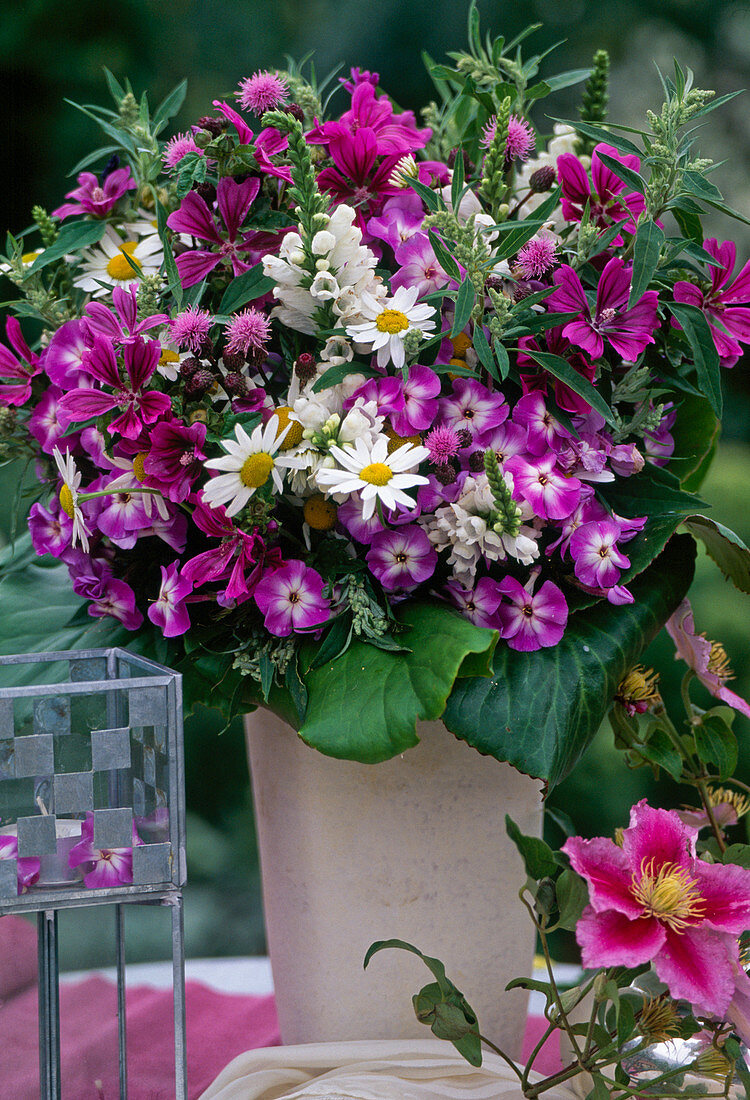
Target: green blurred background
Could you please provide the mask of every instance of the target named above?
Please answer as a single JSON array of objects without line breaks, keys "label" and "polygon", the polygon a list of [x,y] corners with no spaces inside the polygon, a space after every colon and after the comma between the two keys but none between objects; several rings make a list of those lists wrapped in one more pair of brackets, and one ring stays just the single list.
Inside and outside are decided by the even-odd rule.
[{"label": "green blurred background", "polygon": [[[33,202],[54,208],[72,185],[69,169],[100,141],[94,124],[63,101],[107,103],[103,65],[157,102],[185,75],[190,79],[188,97],[174,128],[183,130],[211,108],[212,98],[230,96],[240,79],[260,68],[284,66],[285,54],[299,59],[311,50],[319,76],[342,62],[381,72],[381,84],[402,106],[417,110],[433,96],[419,53],[424,50],[437,60],[465,45],[466,0],[264,0],[28,0],[6,3],[0,21],[0,92],[5,170],[0,176],[4,227],[17,232],[28,225]],[[638,127],[647,107],[658,109],[661,102],[657,69],[670,70],[673,56],[694,69],[697,85],[725,93],[750,84],[750,4],[709,0],[536,0],[478,0],[484,29],[511,37],[532,21],[544,24],[531,41],[537,53],[560,41],[541,74],[587,66],[595,48],[606,47],[612,58],[611,118]],[[222,720],[208,709],[189,719],[186,730],[189,884],[185,895],[188,956],[254,954],[264,950],[257,861],[242,732],[238,722],[220,736]],[[629,772],[612,748],[612,734],[604,727],[576,772],[551,795],[550,804],[567,811],[583,835],[603,834],[626,822],[629,805],[644,794],[672,806],[683,796],[671,783],[657,787],[647,771]],[[750,542],[750,385],[745,361],[725,376],[729,388],[722,449],[703,490],[714,516]],[[750,649],[747,644],[748,598],[736,592],[701,552],[692,597],[698,629],[724,642],[737,673],[736,691],[750,695]],[[700,153],[726,162],[714,177],[730,205],[750,214],[750,131],[747,96],[741,96],[712,116],[700,139]],[[62,923],[62,966],[80,968],[113,962],[113,935],[103,912],[78,911]],[[165,957],[169,943],[165,914],[134,907],[128,914],[128,956],[133,960]],[[665,696],[675,700],[679,674],[668,638],[661,636],[646,657],[661,670]],[[550,116],[572,117],[580,90],[574,87],[543,103],[534,121],[543,133],[551,130]],[[750,228],[718,218],[708,224],[709,232],[738,240],[741,260],[750,254]],[[20,473],[10,467],[0,472],[0,531],[8,532],[11,520],[7,505]],[[750,775],[750,723],[738,717],[744,777]]]}]

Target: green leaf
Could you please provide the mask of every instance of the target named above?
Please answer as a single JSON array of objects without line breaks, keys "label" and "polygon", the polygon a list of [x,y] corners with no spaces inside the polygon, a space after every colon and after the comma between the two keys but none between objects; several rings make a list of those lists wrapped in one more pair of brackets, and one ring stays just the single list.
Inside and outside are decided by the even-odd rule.
[{"label": "green leaf", "polygon": [[640,175],[640,174],[610,155],[599,151],[597,155],[601,162],[613,172],[620,180],[628,185],[641,194],[644,194],[646,190],[646,182]]},{"label": "green leaf", "polygon": [[592,70],[588,68],[565,71],[555,76],[545,78],[545,82],[553,93],[554,92],[580,83],[588,79],[591,74]]},{"label": "green leaf", "polygon": [[453,326],[451,332],[452,338],[464,330],[470,319],[476,298],[474,287],[471,279],[467,276],[461,284],[457,293]]},{"label": "green leaf", "polygon": [[735,770],[738,759],[738,746],[736,737],[727,722],[717,713],[710,712],[703,716],[701,724],[692,728],[699,759],[705,764],[714,764],[722,781],[726,780]]},{"label": "green leaf", "polygon": [[428,230],[428,236],[437,260],[447,274],[458,282],[462,279],[461,271],[455,259],[440,239],[433,228]]},{"label": "green leaf", "polygon": [[63,226],[56,241],[42,253],[26,272],[24,276],[25,279],[37,273],[50,264],[63,258],[66,254],[75,252],[98,242],[104,234],[106,227],[106,221],[76,221]]},{"label": "green leaf", "polygon": [[675,782],[679,782],[683,769],[683,759],[664,730],[657,727],[644,745],[638,745],[635,750],[644,758],[662,768],[668,773]]},{"label": "green leaf", "polygon": [[494,339],[493,344],[501,381],[507,378],[510,368],[509,356],[507,350],[500,340]]},{"label": "green leaf", "polygon": [[562,872],[556,882],[556,894],[559,913],[557,926],[573,932],[588,901],[588,890],[585,880],[572,870],[568,868]]},{"label": "green leaf", "polygon": [[729,846],[723,853],[722,860],[725,864],[733,863],[745,868],[750,868],[750,844],[737,843]]},{"label": "green leaf", "polygon": [[463,155],[459,152],[455,159],[452,179],[451,184],[451,206],[454,211],[458,211],[460,204],[465,179]]},{"label": "green leaf", "polygon": [[158,133],[164,123],[173,117],[178,113],[184,102],[186,96],[188,83],[187,79],[183,79],[164,99],[157,108],[153,116],[153,126],[154,132]]},{"label": "green leaf", "polygon": [[312,388],[312,392],[317,393],[340,383],[351,373],[360,373],[368,377],[378,376],[380,372],[366,365],[354,362],[338,363],[329,368],[317,379]]},{"label": "green leaf", "polygon": [[750,550],[738,536],[728,528],[710,518],[695,514],[687,517],[683,524],[693,536],[703,542],[707,553],[718,566],[726,577],[731,580],[737,588],[746,593],[750,593]]},{"label": "green leaf", "polygon": [[665,241],[665,234],[652,220],[646,220],[638,225],[635,239],[631,288],[628,303],[628,308],[632,307],[641,297],[648,287],[656,271],[659,261],[661,250]]},{"label": "green leaf", "polygon": [[473,334],[473,346],[482,364],[491,376],[499,382],[502,380],[498,367],[493,357],[491,349],[483,330],[481,324],[475,324]]},{"label": "green leaf", "polygon": [[722,416],[723,403],[721,387],[719,357],[713,339],[710,327],[702,311],[695,306],[685,303],[670,302],[669,308],[683,329],[691,347],[698,378],[699,387],[709,401],[718,419]]},{"label": "green leaf", "polygon": [[614,147],[621,153],[635,155],[641,158],[644,151],[622,136],[593,123],[577,120],[554,119],[553,121],[563,122],[567,125],[571,126],[578,132],[597,142],[603,142]]},{"label": "green leaf", "polygon": [[259,263],[233,279],[229,284],[221,300],[218,311],[222,314],[229,314],[239,309],[248,302],[256,299],[272,290],[274,284],[273,280],[263,274],[262,263]]},{"label": "green leaf", "polygon": [[418,743],[416,721],[440,718],[457,675],[468,654],[491,654],[497,639],[497,633],[475,626],[443,604],[409,601],[399,606],[396,617],[409,630],[400,635],[412,652],[390,653],[356,639],[336,661],[314,670],[308,669],[318,650],[312,642],[304,645],[299,668],[309,693],[306,719],[299,732],[303,740],[327,755],[370,763],[386,760]]},{"label": "green leaf", "polygon": [[416,179],[409,179],[409,185],[419,196],[430,210],[434,212],[446,208],[442,198],[438,193]]},{"label": "green leaf", "polygon": [[622,478],[600,486],[602,497],[619,513],[631,518],[646,515],[652,520],[667,516],[680,516],[691,515],[699,499],[694,494],[686,492],[675,486],[679,484],[668,472],[647,462],[641,472],[626,479]]},{"label": "green leaf", "polygon": [[490,680],[460,680],[455,685],[443,718],[448,729],[480,751],[511,763],[521,771],[554,785],[568,774],[591,741],[605,715],[618,684],[685,595],[693,576],[695,547],[687,536],[672,537],[665,551],[648,570],[631,583],[634,604],[614,607],[604,602],[570,616],[564,638],[557,646],[530,653],[517,652],[501,643],[495,653],[494,674]]},{"label": "green leaf", "polygon": [[556,874],[557,866],[553,851],[541,838],[522,834],[518,826],[507,813],[505,819],[506,830],[509,837],[518,850],[523,860],[527,875],[533,879],[537,880]]},{"label": "green leaf", "polygon": [[709,180],[699,173],[694,171],[683,171],[681,182],[682,187],[687,193],[702,199],[721,202],[724,198],[718,188]]},{"label": "green leaf", "polygon": [[600,413],[610,425],[614,426],[615,422],[611,409],[593,385],[583,376],[578,373],[565,358],[549,353],[537,351],[526,347],[525,353],[556,378],[560,380],[585,399],[591,407]]},{"label": "green leaf", "polygon": [[699,395],[686,395],[680,403],[677,410],[677,418],[671,433],[675,443],[675,451],[669,462],[669,470],[676,474],[685,488],[692,491],[700,488],[700,480],[696,480],[696,475],[716,444],[721,426],[707,400]]}]

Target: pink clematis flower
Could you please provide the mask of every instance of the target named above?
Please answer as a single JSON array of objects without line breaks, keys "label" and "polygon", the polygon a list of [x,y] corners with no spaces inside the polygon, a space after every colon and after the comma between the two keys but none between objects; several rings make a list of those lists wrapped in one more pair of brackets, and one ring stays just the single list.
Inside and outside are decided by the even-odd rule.
[{"label": "pink clematis flower", "polygon": [[130,172],[130,168],[126,166],[109,172],[100,184],[96,175],[90,172],[83,172],[77,177],[78,187],[67,193],[65,197],[76,201],[64,204],[53,211],[53,216],[62,220],[72,214],[88,214],[98,218],[104,218],[109,214],[119,200],[127,191],[135,189],[137,185]]},{"label": "pink clematis flower", "polygon": [[497,610],[500,634],[511,649],[524,652],[530,652],[557,645],[564,633],[568,617],[567,603],[561,590],[552,581],[545,581],[535,594],[533,589],[540,571],[536,568],[524,586],[513,577],[507,576],[498,583],[498,591],[509,601],[500,604]]},{"label": "pink clematis flower", "polygon": [[[560,154],[557,159],[557,171],[562,190],[562,214],[567,221],[580,221],[585,207],[588,202],[591,221],[604,229],[615,223],[621,223],[626,232],[635,233],[638,216],[645,210],[645,199],[637,192],[627,192],[625,183],[616,176],[601,160],[598,154],[602,153],[637,172],[640,168],[640,159],[634,155],[622,155],[612,146],[602,143],[594,149],[591,160],[591,181],[580,159],[569,153]],[[616,246],[622,244],[622,237],[618,236],[612,243]]]},{"label": "pink clematis flower", "polygon": [[[133,879],[132,858],[132,847],[109,849],[96,849],[93,843],[94,819],[92,811],[88,811],[82,826],[82,837],[80,842],[71,848],[68,859],[71,869],[85,864],[84,883],[90,889],[107,888],[132,884]],[[133,823],[132,832],[133,847],[142,844]]]},{"label": "pink clematis flower", "polygon": [[624,831],[622,848],[604,836],[591,839],[569,838],[563,846],[573,868],[589,883],[590,901],[576,927],[584,967],[635,966],[650,962],[674,998],[688,1000],[699,1013],[724,1016],[738,993],[746,997],[749,982],[740,967],[737,936],[750,926],[750,871],[735,865],[708,864],[696,857],[695,841],[698,831],[682,823],[675,812],[649,807],[644,799],[631,808],[630,827]]},{"label": "pink clematis flower", "polygon": [[547,300],[550,310],[562,312],[579,312],[580,316],[563,327],[562,334],[572,343],[586,351],[596,360],[602,356],[605,338],[620,356],[628,362],[634,362],[648,344],[655,342],[653,333],[659,324],[657,313],[658,296],[656,291],[646,291],[631,309],[626,309],[631,283],[631,273],[621,257],[612,257],[603,269],[597,287],[596,308],[593,317],[580,278],[570,265],[561,265],[554,273],[553,280],[557,288]]},{"label": "pink clematis flower", "polygon": [[702,310],[710,326],[715,344],[723,366],[730,367],[735,365],[742,353],[741,343],[750,343],[750,261],[745,264],[732,281],[732,275],[736,260],[736,245],[729,240],[719,244],[717,239],[711,238],[705,241],[703,246],[722,266],[710,268],[711,286],[709,290],[704,290],[688,282],[680,281],[675,284],[674,301],[693,305]]},{"label": "pink clematis flower", "polygon": [[171,401],[168,395],[157,391],[146,391],[142,388],[154,372],[159,361],[161,348],[158,342],[136,337],[124,346],[124,366],[128,381],[123,381],[119,372],[113,343],[105,338],[97,337],[91,350],[84,360],[85,370],[99,381],[112,388],[113,394],[99,389],[80,388],[66,394],[59,400],[59,410],[68,423],[85,420],[119,408],[122,412],[106,427],[109,433],[119,433],[128,439],[136,439],[146,425],[150,425],[171,410]]},{"label": "pink clematis flower", "polygon": [[15,317],[8,317],[6,324],[7,338],[17,355],[0,343],[0,406],[21,406],[28,400],[31,394],[31,381],[42,369],[42,364],[39,356],[32,352],[23,336],[20,325]]},{"label": "pink clematis flower", "polygon": [[308,631],[327,622],[330,615],[330,602],[322,596],[324,584],[323,579],[314,569],[307,567],[301,560],[289,560],[279,568],[265,574],[255,589],[254,598],[260,611],[264,616],[264,626],[273,634],[284,638],[294,632]]},{"label": "pink clematis flower", "polygon": [[225,229],[224,235],[220,232],[212,212],[203,198],[195,191],[188,192],[179,209],[168,217],[167,225],[176,232],[189,235],[218,247],[218,250],[203,249],[186,251],[175,257],[182,284],[186,289],[199,282],[222,261],[231,261],[233,273],[237,276],[249,268],[249,264],[240,258],[240,253],[251,248],[258,235],[253,232],[240,237],[240,228],[260,188],[260,181],[256,176],[238,184],[232,177],[222,177],[217,186],[217,203]]},{"label": "pink clematis flower", "polygon": [[0,835],[0,860],[17,859],[17,891],[19,895],[26,893],[29,887],[38,880],[40,869],[40,860],[35,857],[30,857],[18,859],[18,844],[17,837],[8,835]]},{"label": "pink clematis flower", "polygon": [[725,651],[720,644],[707,640],[703,634],[696,634],[694,625],[693,612],[689,602],[686,598],[667,622],[666,627],[676,647],[675,659],[681,659],[693,670],[700,681],[712,695],[733,708],[750,717],[750,705],[739,696],[726,687],[726,682],[732,677]]},{"label": "pink clematis flower", "polygon": [[164,637],[175,637],[186,633],[190,627],[190,617],[184,602],[186,597],[192,592],[192,583],[179,574],[179,564],[174,562],[167,567],[161,567],[162,582],[158,598],[148,609],[148,616],[152,623],[161,629]]}]

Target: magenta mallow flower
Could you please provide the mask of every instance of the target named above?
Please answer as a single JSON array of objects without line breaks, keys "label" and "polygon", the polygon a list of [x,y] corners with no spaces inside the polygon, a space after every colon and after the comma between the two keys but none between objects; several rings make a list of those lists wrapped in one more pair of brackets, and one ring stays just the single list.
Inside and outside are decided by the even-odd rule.
[{"label": "magenta mallow flower", "polygon": [[502,598],[499,582],[487,577],[481,577],[473,588],[469,589],[455,579],[446,584],[444,590],[455,607],[476,626],[494,629],[500,628],[497,614]]},{"label": "magenta mallow flower", "polygon": [[196,153],[200,156],[205,156],[204,152],[195,142],[191,134],[185,133],[177,133],[166,143],[162,155],[164,167],[169,170],[174,169],[188,153]]},{"label": "magenta mallow flower", "polygon": [[244,601],[251,595],[260,580],[265,567],[273,568],[282,564],[280,553],[277,549],[268,551],[261,535],[254,530],[250,535],[235,526],[223,506],[209,508],[199,500],[196,504],[191,518],[197,527],[210,537],[221,540],[219,545],[197,555],[186,562],[180,574],[196,588],[208,583],[219,581],[227,582],[222,597],[225,601],[230,600]]},{"label": "magenta mallow flower", "polygon": [[213,245],[211,249],[191,249],[177,255],[176,262],[182,284],[186,289],[199,282],[222,261],[230,261],[235,277],[248,269],[249,264],[240,258],[240,253],[249,249],[258,236],[255,232],[240,237],[240,228],[260,188],[260,180],[256,177],[237,183],[232,177],[223,177],[217,185],[217,204],[225,229],[225,236],[220,232],[213,213],[203,198],[195,191],[188,192],[178,210],[168,216],[167,225],[177,233],[186,234]]},{"label": "magenta mallow flower", "polygon": [[551,581],[545,581],[536,593],[532,592],[539,573],[535,568],[524,586],[512,576],[507,576],[498,583],[498,591],[504,598],[496,612],[501,636],[512,650],[530,652],[557,645],[564,633],[568,617],[567,603],[561,590]]},{"label": "magenta mallow flower", "polygon": [[32,352],[22,333],[20,325],[15,317],[8,317],[6,321],[6,335],[16,354],[0,343],[0,405],[9,406],[20,406],[28,400],[31,394],[31,381],[42,369],[40,357]]},{"label": "magenta mallow flower", "polygon": [[155,602],[148,608],[148,617],[154,625],[160,628],[165,638],[175,637],[186,633],[190,627],[190,617],[184,602],[186,597],[192,592],[192,583],[180,575],[178,562],[173,562],[167,567],[161,566],[162,581],[159,594]]},{"label": "magenta mallow flower", "polygon": [[274,635],[285,637],[294,632],[308,631],[327,622],[330,614],[330,602],[322,596],[324,583],[321,575],[301,561],[293,559],[284,563],[281,567],[265,574],[254,590],[254,599],[264,618],[264,626]]},{"label": "magenta mallow flower", "polygon": [[656,291],[646,291],[631,309],[626,308],[631,284],[631,269],[626,267],[622,257],[612,257],[601,272],[597,288],[596,306],[593,316],[579,276],[570,265],[561,265],[554,273],[553,280],[557,288],[547,300],[549,310],[570,313],[578,312],[581,316],[563,326],[563,336],[596,359],[603,354],[605,339],[626,362],[634,362],[649,343],[656,342],[653,333],[660,326],[657,313],[658,296]]},{"label": "magenta mallow flower", "polygon": [[177,420],[159,422],[151,432],[151,445],[143,462],[144,473],[148,478],[150,486],[158,488],[164,496],[176,503],[186,501],[193,483],[202,471],[202,463],[206,456],[202,448],[206,437],[206,425],[199,422],[189,425]]},{"label": "magenta mallow flower", "polygon": [[558,520],[565,519],[576,509],[580,498],[581,482],[576,478],[561,474],[557,466],[557,457],[553,452],[542,456],[534,457],[530,461],[519,455],[510,458],[505,464],[505,470],[512,474],[516,496],[519,493],[532,507],[536,515],[547,519]]},{"label": "magenta mallow flower", "polygon": [[[129,341],[149,330],[164,324],[170,319],[166,313],[155,313],[139,319],[138,314],[137,285],[131,284],[125,287],[116,285],[112,291],[113,311],[101,302],[93,301],[87,305],[82,324],[87,343],[92,344],[92,334],[100,334],[110,339],[116,345]],[[45,369],[49,370],[45,359]]]},{"label": "magenta mallow flower", "polygon": [[723,366],[730,367],[735,365],[742,353],[741,343],[750,343],[750,261],[745,264],[732,281],[732,275],[736,260],[736,245],[729,240],[719,244],[717,239],[711,238],[704,242],[703,248],[720,263],[719,267],[710,266],[711,289],[703,289],[688,282],[680,281],[674,285],[674,301],[693,305],[702,310],[710,326],[715,345]]},{"label": "magenta mallow flower", "polygon": [[[526,161],[534,150],[535,146],[535,135],[531,124],[519,116],[511,115],[508,124],[508,134],[505,149],[505,159],[507,163],[515,160]],[[496,135],[497,125],[497,117],[493,116],[484,129],[480,141],[482,147],[489,148]]]},{"label": "magenta mallow flower", "polygon": [[[68,859],[70,868],[84,866],[84,882],[87,888],[93,889],[114,887],[132,884],[133,879],[132,860],[132,847],[109,849],[96,849],[93,844],[94,816],[91,811],[87,811],[85,820],[82,825],[82,838],[70,851]],[[141,842],[133,823],[132,830],[132,844],[137,847]]]},{"label": "magenta mallow flower", "polygon": [[264,348],[271,334],[270,322],[264,314],[251,306],[232,317],[225,329],[227,340],[226,351],[232,354],[247,354],[250,349],[260,350]]},{"label": "magenta mallow flower", "polygon": [[519,251],[516,262],[525,279],[537,279],[552,269],[556,263],[556,243],[551,239],[538,237],[531,240]]},{"label": "magenta mallow flower", "polygon": [[27,892],[28,888],[36,882],[39,876],[40,868],[40,860],[35,857],[29,857],[18,859],[18,844],[16,836],[6,835],[0,835],[0,860],[11,859],[17,860],[17,893],[20,895]]},{"label": "magenta mallow flower", "polygon": [[53,216],[62,220],[72,214],[88,214],[98,218],[104,218],[110,213],[118,201],[127,191],[135,189],[137,185],[128,166],[111,171],[100,183],[96,175],[90,172],[83,172],[77,177],[78,187],[67,193],[65,197],[76,201],[64,204],[53,211]]},{"label": "magenta mallow flower", "polygon": [[289,93],[287,82],[277,74],[267,71],[259,71],[240,82],[237,97],[243,110],[249,110],[260,117],[267,111],[271,110],[288,99]]},{"label": "magenta mallow flower", "polygon": [[[600,160],[600,152],[637,172],[640,168],[640,159],[634,155],[622,155],[612,146],[602,143],[594,149],[591,161],[591,181],[580,159],[569,153],[560,154],[557,159],[557,172],[562,191],[562,213],[566,221],[580,221],[587,204],[591,221],[596,225],[604,229],[615,223],[620,223],[630,233],[635,233],[638,216],[645,210],[645,200],[639,192],[626,192],[626,184]],[[614,247],[623,242],[619,235],[613,242]]]},{"label": "magenta mallow flower", "polygon": [[155,370],[161,354],[161,345],[155,341],[147,341],[139,337],[126,344],[123,353],[127,382],[121,378],[113,345],[109,340],[98,337],[88,355],[84,357],[84,369],[96,379],[112,388],[112,393],[97,389],[79,388],[63,395],[59,402],[59,410],[68,423],[86,420],[117,409],[122,411],[107,427],[107,431],[113,434],[117,432],[129,439],[136,439],[144,429],[172,409],[169,395],[156,391],[144,391],[143,387]]},{"label": "magenta mallow flower", "polygon": [[577,925],[576,934],[585,968],[652,965],[659,979],[667,985],[672,997],[689,1001],[698,1013],[732,1017],[732,1002],[737,992],[746,997],[748,981],[739,963],[738,935],[750,927],[750,871],[734,864],[710,864],[696,858],[695,842],[698,831],[682,823],[676,812],[652,808],[643,799],[631,809],[630,826],[623,831],[622,848],[606,837],[568,839],[563,846],[574,870],[588,881],[590,901]]},{"label": "magenta mallow flower", "polygon": [[750,718],[750,705],[739,696],[726,687],[727,681],[733,677],[725,651],[719,643],[709,641],[704,635],[695,633],[693,613],[690,603],[686,598],[667,622],[666,627],[676,647],[675,658],[684,661],[711,695],[744,714]]},{"label": "magenta mallow flower", "polygon": [[437,554],[425,532],[415,524],[394,529],[380,531],[374,535],[366,558],[369,568],[387,591],[409,589],[429,579],[434,572],[437,562]]},{"label": "magenta mallow flower", "polygon": [[170,332],[172,340],[179,348],[189,350],[196,353],[200,351],[208,337],[213,320],[213,316],[205,309],[190,306],[175,316],[170,323]]},{"label": "magenta mallow flower", "polygon": [[305,136],[308,141],[314,143],[327,143],[333,135],[347,134],[353,137],[364,128],[375,136],[375,153],[380,156],[396,156],[393,164],[405,154],[424,147],[432,135],[431,128],[417,129],[414,113],[409,111],[394,115],[392,104],[387,96],[376,96],[376,82],[367,80],[354,85],[352,93],[351,109],[343,113],[338,122],[330,121],[320,124]]},{"label": "magenta mallow flower", "polygon": [[49,343],[44,360],[44,370],[52,382],[63,389],[71,389],[83,384],[90,384],[90,379],[83,366],[83,359],[90,349],[91,339],[89,329],[85,321],[80,319],[72,319],[64,323],[57,329]]}]

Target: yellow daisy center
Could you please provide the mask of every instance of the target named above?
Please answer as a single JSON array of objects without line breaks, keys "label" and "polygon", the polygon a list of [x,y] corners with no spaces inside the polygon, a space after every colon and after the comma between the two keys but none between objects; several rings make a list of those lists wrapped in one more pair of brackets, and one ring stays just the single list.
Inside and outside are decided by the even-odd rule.
[{"label": "yellow daisy center", "polygon": [[140,452],[135,457],[133,461],[133,471],[134,475],[139,482],[144,482],[146,478],[145,465],[145,459],[147,456],[147,452]]},{"label": "yellow daisy center", "polygon": [[298,445],[302,441],[303,429],[302,424],[297,421],[290,420],[291,407],[287,406],[276,408],[275,410],[279,423],[277,438],[283,432],[287,425],[291,425],[283,441],[280,446],[280,450],[285,451],[289,450]]},{"label": "yellow daisy center", "polygon": [[368,465],[361,470],[359,475],[360,479],[377,486],[382,486],[387,484],[393,476],[393,472],[390,467],[383,463],[377,462]]},{"label": "yellow daisy center", "polygon": [[246,488],[259,488],[267,482],[274,464],[272,456],[266,452],[261,451],[248,457],[244,462],[239,474],[240,480]]},{"label": "yellow daisy center", "polygon": [[33,263],[41,253],[38,251],[31,251],[33,252],[24,253],[21,257],[22,264],[29,265]]},{"label": "yellow daisy center", "polygon": [[70,519],[74,519],[74,501],[72,492],[68,485],[64,484],[61,489],[59,495],[59,502],[63,510]]},{"label": "yellow daisy center", "polygon": [[158,366],[162,367],[180,363],[179,362],[179,353],[167,348],[162,348],[159,359]]},{"label": "yellow daisy center", "polygon": [[331,529],[335,526],[337,518],[337,509],[335,504],[321,495],[315,495],[305,501],[303,512],[305,522],[314,530],[326,531]]},{"label": "yellow daisy center", "polygon": [[699,892],[697,883],[690,875],[688,870],[673,863],[666,863],[655,873],[653,860],[642,863],[640,880],[633,878],[632,887],[633,896],[643,907],[646,914],[654,917],[670,926],[675,932],[680,932],[703,916],[703,900]]},{"label": "yellow daisy center", "polygon": [[409,328],[410,323],[406,315],[401,311],[390,309],[386,309],[376,318],[376,326],[379,331],[394,334]]},{"label": "yellow daisy center", "polygon": [[130,281],[138,277],[141,272],[140,265],[133,255],[137,246],[137,242],[125,242],[120,248],[118,254],[111,258],[107,264],[106,271],[113,279],[120,281]]}]

